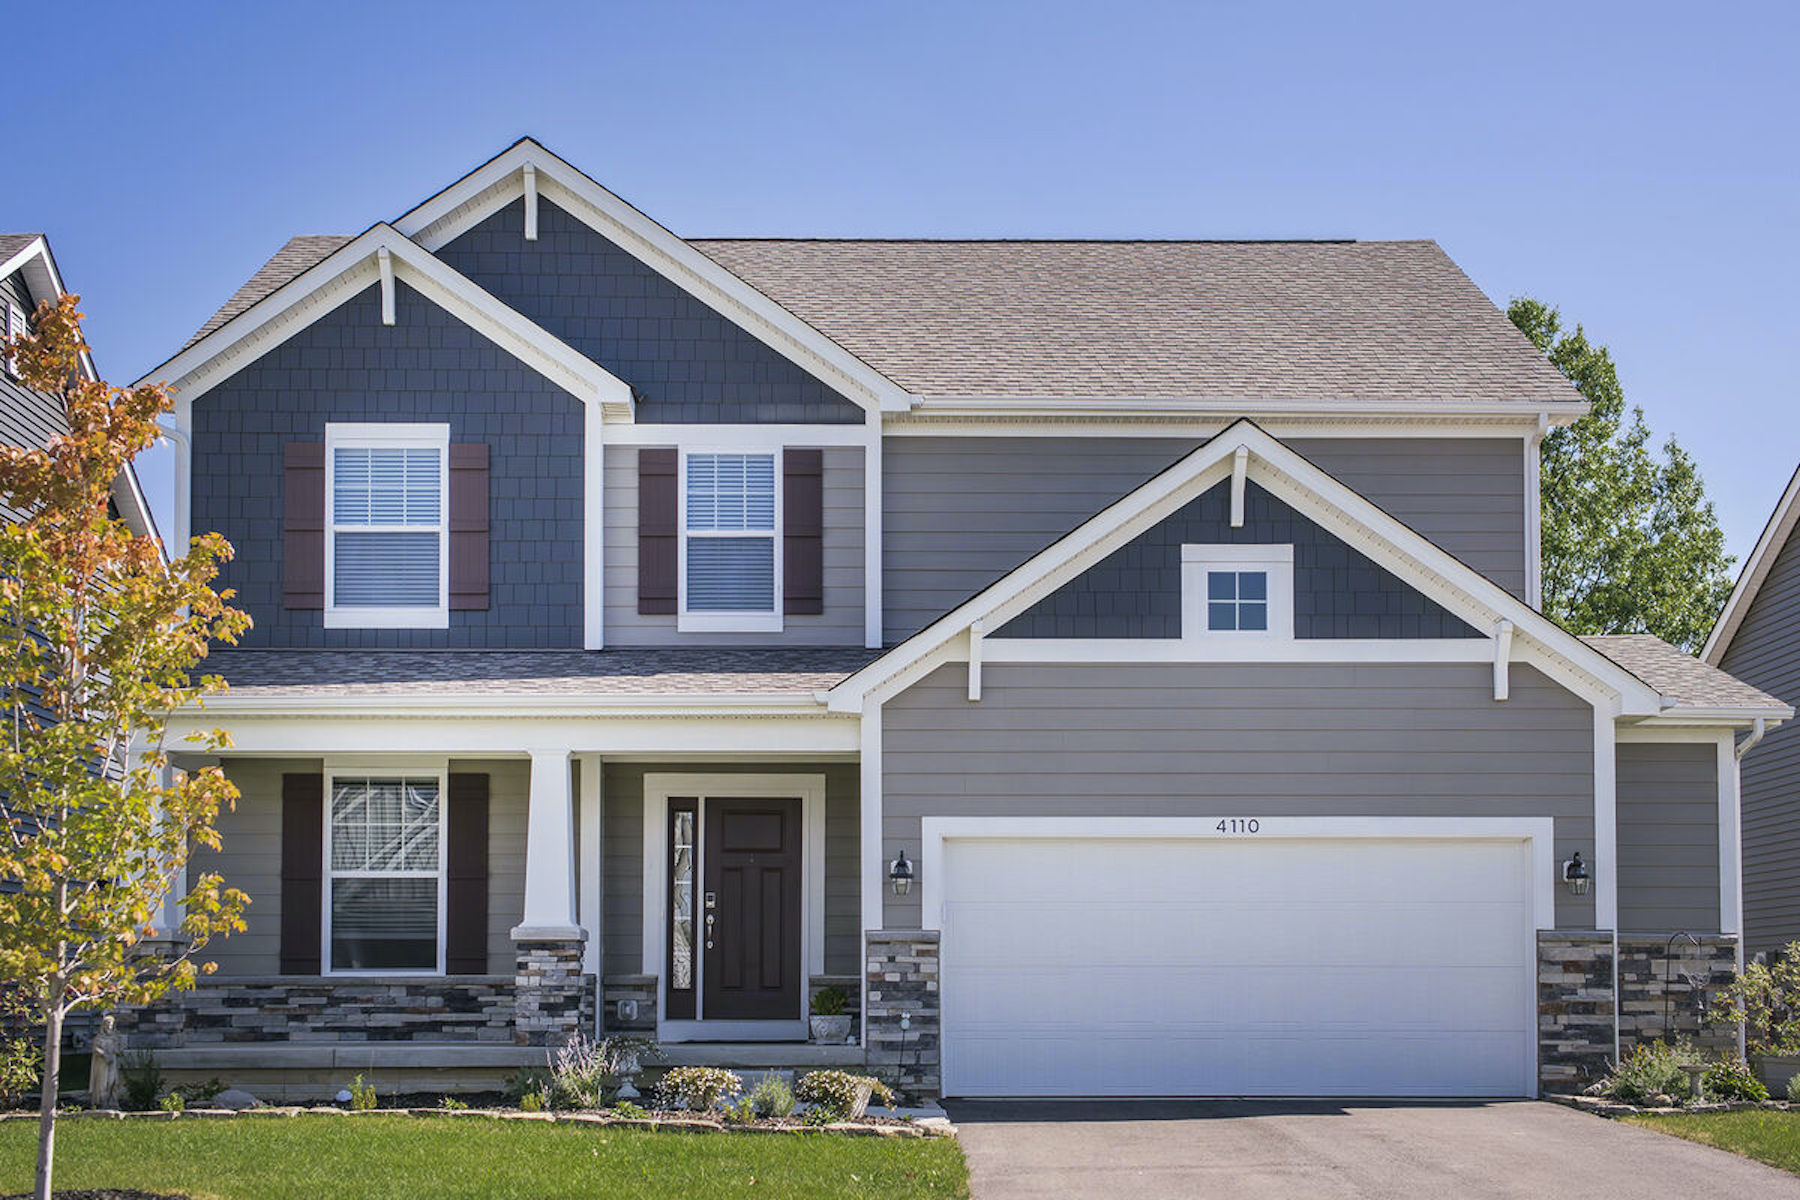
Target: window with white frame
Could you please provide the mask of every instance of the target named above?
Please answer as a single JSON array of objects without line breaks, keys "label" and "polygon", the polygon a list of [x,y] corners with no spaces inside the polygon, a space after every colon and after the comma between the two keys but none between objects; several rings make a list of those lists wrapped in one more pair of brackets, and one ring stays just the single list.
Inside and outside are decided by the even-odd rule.
[{"label": "window with white frame", "polygon": [[1182,549],[1184,638],[1293,638],[1293,547],[1289,545],[1184,545]]},{"label": "window with white frame", "polygon": [[448,546],[447,539],[449,425],[445,424],[395,425],[335,424],[327,426],[327,598],[324,621],[328,628],[383,627],[447,627]]},{"label": "window with white frame", "polygon": [[443,972],[444,935],[444,816],[442,775],[412,774],[335,774],[329,777],[325,847],[327,971],[333,972]]},{"label": "window with white frame", "polygon": [[768,631],[782,628],[778,542],[780,523],[779,461],[776,453],[689,452],[682,456],[682,534],[679,627],[684,630],[725,630]]}]

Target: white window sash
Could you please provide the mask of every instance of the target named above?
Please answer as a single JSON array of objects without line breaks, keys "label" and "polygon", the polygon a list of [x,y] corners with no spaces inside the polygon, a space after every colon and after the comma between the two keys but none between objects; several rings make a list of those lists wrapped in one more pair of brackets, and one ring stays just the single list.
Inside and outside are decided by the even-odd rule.
[{"label": "white window sash", "polygon": [[[1292,641],[1294,636],[1294,574],[1292,545],[1208,545],[1188,544],[1182,546],[1181,584],[1182,588],[1182,638],[1189,641],[1223,639],[1250,641]],[[1268,628],[1264,630],[1215,630],[1208,628],[1207,576],[1209,572],[1266,572]]]},{"label": "white window sash", "polygon": [[[678,632],[780,632],[784,626],[784,583],[782,534],[784,522],[783,452],[782,448],[748,450],[732,446],[682,446],[678,455]],[[773,520],[770,530],[688,530],[688,461],[691,456],[765,454],[772,456]],[[771,609],[767,610],[689,612],[688,605],[688,547],[690,539],[714,539],[762,539],[771,543],[772,567]]]},{"label": "white window sash", "polygon": [[[321,901],[321,970],[324,975],[348,977],[397,976],[441,976],[447,974],[447,858],[448,822],[447,769],[360,767],[332,771],[329,767],[323,774],[323,853],[324,886]],[[332,964],[332,919],[333,883],[338,879],[386,879],[391,878],[437,879],[436,967],[430,968],[364,969],[334,968]],[[437,788],[438,832],[436,871],[407,870],[381,871],[334,869],[332,805],[336,783],[341,779],[347,782],[395,779],[405,782],[432,780]]]},{"label": "white window sash", "polygon": [[[326,427],[325,470],[325,629],[449,628],[449,425],[445,423],[329,423]],[[437,525],[338,524],[336,513],[335,450],[432,448],[439,452],[439,504]],[[399,533],[426,535],[435,532],[438,540],[438,599],[435,605],[377,607],[336,604],[336,574],[337,536],[340,531],[352,533]]]}]

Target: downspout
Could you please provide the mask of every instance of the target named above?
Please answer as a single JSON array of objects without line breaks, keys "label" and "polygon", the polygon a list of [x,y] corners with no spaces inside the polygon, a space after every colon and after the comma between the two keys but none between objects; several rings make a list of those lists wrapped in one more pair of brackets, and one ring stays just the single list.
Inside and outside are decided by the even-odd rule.
[{"label": "downspout", "polygon": [[172,535],[174,545],[167,548],[170,560],[187,553],[190,538],[192,441],[188,433],[178,426],[165,425],[158,423],[158,434],[169,441],[175,450],[174,491],[175,514]]},{"label": "downspout", "polygon": [[1764,738],[1767,732],[1767,718],[1757,717],[1754,721],[1751,735],[1736,746],[1735,752],[1737,759],[1741,761],[1749,751],[1755,748]]}]

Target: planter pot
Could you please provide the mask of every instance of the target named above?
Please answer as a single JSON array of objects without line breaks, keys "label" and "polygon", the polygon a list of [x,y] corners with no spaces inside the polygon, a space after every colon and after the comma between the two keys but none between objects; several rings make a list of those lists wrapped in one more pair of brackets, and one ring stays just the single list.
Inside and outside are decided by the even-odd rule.
[{"label": "planter pot", "polygon": [[830,1016],[813,1015],[809,1019],[811,1039],[814,1043],[839,1045],[847,1043],[851,1029],[851,1017],[846,1014]]}]

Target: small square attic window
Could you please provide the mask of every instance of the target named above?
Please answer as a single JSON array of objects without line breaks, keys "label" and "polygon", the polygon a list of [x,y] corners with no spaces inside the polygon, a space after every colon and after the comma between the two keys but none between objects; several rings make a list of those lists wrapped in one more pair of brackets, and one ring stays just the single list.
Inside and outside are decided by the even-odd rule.
[{"label": "small square attic window", "polygon": [[1214,638],[1292,639],[1293,635],[1293,547],[1289,545],[1183,545],[1182,550],[1183,590],[1183,637],[1189,639]]}]

